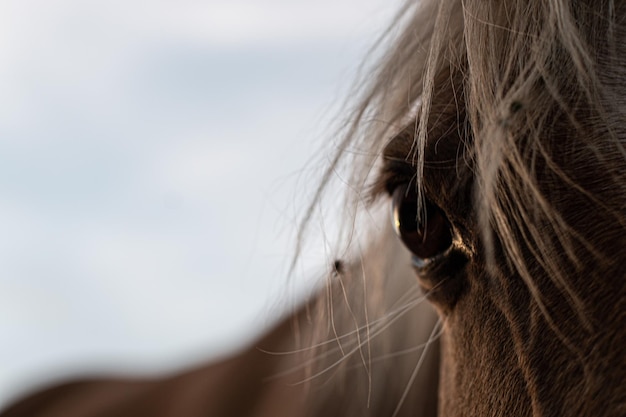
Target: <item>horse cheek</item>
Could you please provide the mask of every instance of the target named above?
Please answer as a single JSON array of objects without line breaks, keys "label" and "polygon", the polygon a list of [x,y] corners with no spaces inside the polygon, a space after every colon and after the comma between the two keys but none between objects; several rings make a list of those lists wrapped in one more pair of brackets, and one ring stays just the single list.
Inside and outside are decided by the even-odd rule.
[{"label": "horse cheek", "polygon": [[473,284],[446,319],[446,327],[442,342],[442,357],[439,416],[489,416],[510,415],[510,410],[515,410],[515,416],[531,416],[533,408],[523,373],[520,367],[517,351],[511,329],[511,323],[493,299],[488,286],[479,284],[486,281],[486,276],[468,278]]}]

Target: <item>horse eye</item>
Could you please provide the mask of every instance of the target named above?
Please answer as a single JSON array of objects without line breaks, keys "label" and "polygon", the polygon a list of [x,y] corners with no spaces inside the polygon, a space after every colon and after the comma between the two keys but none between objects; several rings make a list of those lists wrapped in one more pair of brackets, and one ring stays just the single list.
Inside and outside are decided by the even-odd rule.
[{"label": "horse eye", "polygon": [[426,199],[422,208],[422,215],[418,218],[418,196],[415,187],[411,187],[405,184],[396,188],[392,196],[392,206],[393,220],[396,232],[404,244],[421,263],[446,251],[452,245],[452,237],[449,222],[441,209]]}]

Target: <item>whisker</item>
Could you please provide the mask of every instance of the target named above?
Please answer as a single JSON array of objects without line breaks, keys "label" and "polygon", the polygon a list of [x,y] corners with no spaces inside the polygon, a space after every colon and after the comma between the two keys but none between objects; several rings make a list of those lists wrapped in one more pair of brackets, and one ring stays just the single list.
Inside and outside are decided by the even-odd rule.
[{"label": "whisker", "polygon": [[425,345],[421,355],[410,377],[406,387],[394,412],[391,417],[396,417],[398,414],[411,388],[424,361],[427,352],[429,347],[436,339],[434,336],[436,334],[438,327],[440,327],[442,323],[441,317],[439,318],[433,328],[428,340]]},{"label": "whisker", "polygon": [[364,267],[363,250],[359,250],[360,258],[360,263],[362,271],[362,282],[364,290],[363,293],[365,323],[366,335],[368,358],[368,364],[366,365],[364,360],[364,364],[368,378],[368,387],[367,408],[369,409],[371,402],[372,385],[371,366],[372,361],[371,354],[371,346],[370,342],[371,340],[369,319],[367,305],[368,307],[367,298],[366,271]]},{"label": "whisker", "polygon": [[[419,288],[413,287],[393,304],[394,309],[387,312],[381,317],[368,323],[370,327],[381,322],[388,320],[390,315],[391,316],[404,313],[404,309],[410,309],[420,304],[424,301],[424,297]],[[276,356],[297,354],[313,350],[329,344],[336,343],[337,339],[345,339],[355,335],[355,333],[366,330],[366,324],[355,329],[331,339],[316,343],[303,348],[284,351],[271,351],[260,348],[256,348],[261,352]],[[396,305],[402,302],[403,299],[414,297],[416,295],[421,295],[421,297],[397,306]]]},{"label": "whisker", "polygon": [[[383,332],[398,320],[403,317],[404,314],[416,307],[426,300],[425,295],[408,303],[402,308],[396,310],[393,317],[385,322],[381,319],[377,320],[381,325],[373,330],[370,335],[370,340],[372,340]],[[362,342],[358,342],[357,346],[353,348],[346,354],[342,353],[342,357],[322,370],[294,384],[295,385],[303,384],[324,374],[339,365],[362,347]],[[338,350],[336,349],[323,352],[303,363],[281,372],[275,374],[271,377],[267,380],[275,379],[290,374],[316,362],[320,359],[328,356],[336,352]],[[384,318],[388,318],[387,314]]]},{"label": "whisker", "polygon": [[[413,347],[393,352],[388,354],[377,356],[372,359],[372,363],[375,363],[409,354],[421,350],[430,342],[426,341],[428,342],[421,343]],[[433,337],[433,341],[437,340],[444,334],[444,329],[442,325],[438,332]]]}]

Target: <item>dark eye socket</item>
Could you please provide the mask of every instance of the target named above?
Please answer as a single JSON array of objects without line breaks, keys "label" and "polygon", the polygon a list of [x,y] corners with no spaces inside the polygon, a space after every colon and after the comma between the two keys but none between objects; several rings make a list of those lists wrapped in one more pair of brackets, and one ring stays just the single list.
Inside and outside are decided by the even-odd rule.
[{"label": "dark eye socket", "polygon": [[452,244],[452,235],[449,223],[443,211],[431,202],[425,199],[422,205],[422,214],[418,217],[418,195],[415,187],[405,184],[397,187],[392,194],[392,211],[395,230],[404,244],[413,254],[417,261],[427,263],[429,259],[445,252]]}]

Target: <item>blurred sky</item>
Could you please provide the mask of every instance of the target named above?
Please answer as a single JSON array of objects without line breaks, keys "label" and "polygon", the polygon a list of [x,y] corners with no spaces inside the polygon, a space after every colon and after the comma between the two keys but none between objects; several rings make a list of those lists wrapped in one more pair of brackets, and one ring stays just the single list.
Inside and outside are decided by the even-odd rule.
[{"label": "blurred sky", "polygon": [[[368,0],[313,1],[261,0],[106,0],[3,0],[0,4],[0,405],[32,386],[76,372],[114,370],[161,373],[230,351],[271,324],[290,297],[297,298],[311,285],[303,276],[315,276],[314,269],[301,271],[291,284],[286,284],[296,217],[313,186],[320,165],[306,165],[328,139],[328,126],[362,56],[395,11],[398,1]],[[313,265],[324,263],[322,252],[310,255]]]}]

